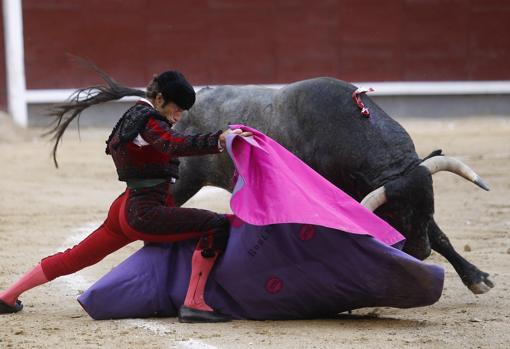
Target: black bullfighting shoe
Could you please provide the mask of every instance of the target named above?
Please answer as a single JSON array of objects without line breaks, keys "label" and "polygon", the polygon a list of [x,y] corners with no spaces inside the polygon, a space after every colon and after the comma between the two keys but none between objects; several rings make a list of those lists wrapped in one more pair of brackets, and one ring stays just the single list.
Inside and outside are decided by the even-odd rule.
[{"label": "black bullfighting shoe", "polygon": [[184,323],[208,323],[223,322],[227,322],[231,321],[231,317],[224,315],[218,313],[213,311],[208,311],[191,308],[183,305],[179,308],[178,316],[179,322]]},{"label": "black bullfighting shoe", "polygon": [[20,311],[23,309],[23,305],[21,301],[19,300],[18,299],[14,305],[10,305],[1,300],[0,301],[0,314],[4,314],[15,313]]}]

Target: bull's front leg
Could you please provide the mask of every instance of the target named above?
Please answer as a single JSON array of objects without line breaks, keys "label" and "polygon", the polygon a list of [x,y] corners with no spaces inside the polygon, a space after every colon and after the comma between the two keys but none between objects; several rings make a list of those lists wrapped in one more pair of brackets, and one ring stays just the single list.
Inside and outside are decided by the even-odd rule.
[{"label": "bull's front leg", "polygon": [[172,190],[173,194],[173,198],[175,205],[180,207],[192,197],[203,187],[205,180],[203,170],[204,164],[197,159],[187,158],[181,160],[181,164],[179,170],[179,178],[173,186]]},{"label": "bull's front leg", "polygon": [[201,183],[196,181],[189,180],[185,177],[180,179],[179,179],[173,187],[173,199],[176,206],[180,207],[185,203],[199,191],[202,187]]},{"label": "bull's front leg", "polygon": [[489,274],[480,270],[474,265],[469,262],[458,253],[455,251],[448,238],[437,225],[434,220],[431,220],[428,231],[428,233],[432,249],[444,256],[452,265],[465,285],[475,294],[482,294],[488,292],[494,285],[489,278]]}]

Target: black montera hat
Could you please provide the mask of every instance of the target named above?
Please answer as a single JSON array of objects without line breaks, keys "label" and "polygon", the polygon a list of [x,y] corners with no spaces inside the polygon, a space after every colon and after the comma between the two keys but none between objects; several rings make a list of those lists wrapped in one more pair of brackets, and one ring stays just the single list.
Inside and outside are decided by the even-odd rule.
[{"label": "black montera hat", "polygon": [[190,109],[193,105],[195,101],[195,93],[191,84],[185,79],[184,75],[177,71],[165,71],[156,77],[160,92],[161,92],[166,102],[173,102],[184,110]]}]

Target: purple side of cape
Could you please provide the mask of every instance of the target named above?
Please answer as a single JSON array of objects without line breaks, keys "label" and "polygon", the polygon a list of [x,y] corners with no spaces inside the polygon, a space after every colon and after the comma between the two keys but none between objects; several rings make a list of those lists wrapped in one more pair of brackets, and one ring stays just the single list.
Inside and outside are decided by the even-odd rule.
[{"label": "purple side of cape", "polygon": [[[391,246],[400,247],[403,243],[402,236],[388,225],[321,177],[275,142],[254,130],[254,139],[229,137],[228,149],[240,175],[231,202],[232,208],[237,217],[232,223],[231,234],[225,253],[218,261],[209,278],[205,297],[208,304],[219,311],[238,319],[287,319],[329,316],[343,311],[370,306],[414,307],[428,305],[437,301],[441,295],[444,277],[442,268],[424,263]],[[186,241],[181,243],[145,246],[102,278],[79,297],[79,301],[92,318],[99,319],[163,316],[175,316],[184,299],[191,269],[191,257],[196,241]]]}]

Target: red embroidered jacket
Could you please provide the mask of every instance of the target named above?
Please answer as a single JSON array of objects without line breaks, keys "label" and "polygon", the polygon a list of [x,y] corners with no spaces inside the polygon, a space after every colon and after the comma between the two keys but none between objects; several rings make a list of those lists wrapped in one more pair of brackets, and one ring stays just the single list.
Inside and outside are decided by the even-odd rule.
[{"label": "red embroidered jacket", "polygon": [[114,128],[107,142],[106,153],[111,155],[117,170],[119,180],[124,181],[140,179],[165,179],[178,178],[178,169],[179,161],[175,158],[183,156],[201,155],[219,153],[218,140],[222,131],[205,134],[184,135],[172,130],[172,124],[154,108],[144,102],[140,101],[128,110],[122,117]]}]

